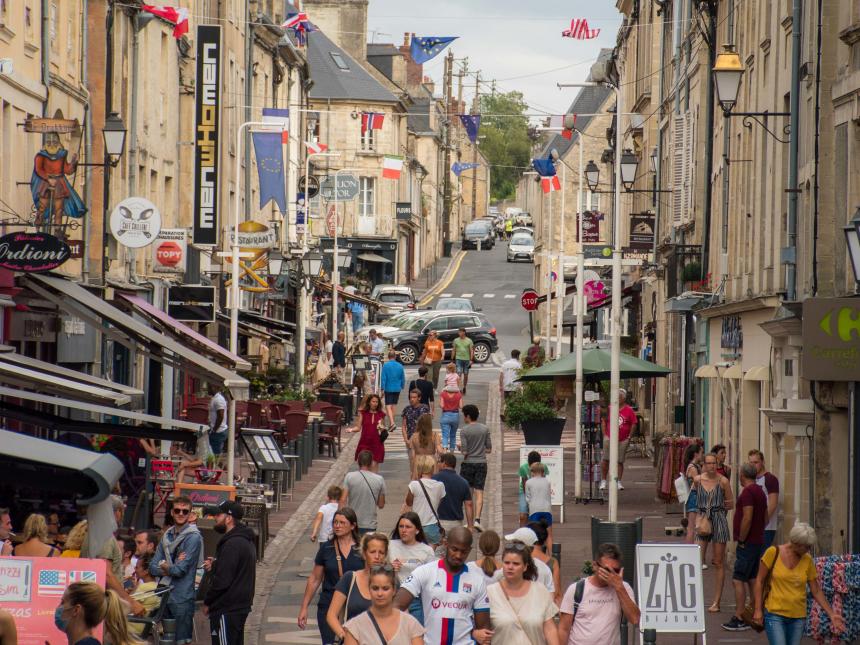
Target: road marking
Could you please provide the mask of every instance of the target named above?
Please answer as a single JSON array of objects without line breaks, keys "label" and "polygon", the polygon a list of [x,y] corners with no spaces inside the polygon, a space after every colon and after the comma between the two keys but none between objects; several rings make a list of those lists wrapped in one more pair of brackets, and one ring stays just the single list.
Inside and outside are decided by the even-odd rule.
[{"label": "road marking", "polygon": [[453,261],[454,266],[447,278],[443,279],[440,283],[434,286],[424,297],[418,304],[423,307],[430,303],[435,296],[436,298],[436,292],[440,292],[447,288],[456,276],[457,273],[467,253],[461,250]]},{"label": "road marking", "polygon": [[452,294],[450,293],[443,293],[438,297],[443,298],[447,298],[452,297]]},{"label": "road marking", "polygon": [[514,294],[505,294],[504,297],[506,299],[513,299],[517,296]]},{"label": "road marking", "polygon": [[486,293],[482,295],[485,298],[494,298],[496,294],[492,293]]},{"label": "road marking", "polygon": [[469,298],[473,297],[474,294],[472,293],[464,293],[460,296],[464,298]]}]

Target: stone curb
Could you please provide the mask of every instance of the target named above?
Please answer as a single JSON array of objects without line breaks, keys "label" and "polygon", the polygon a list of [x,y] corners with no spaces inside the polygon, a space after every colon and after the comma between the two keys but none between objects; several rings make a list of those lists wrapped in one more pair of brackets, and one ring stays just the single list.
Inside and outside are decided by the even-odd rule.
[{"label": "stone curb", "polygon": [[309,528],[319,508],[320,500],[324,499],[329,486],[341,483],[346,473],[354,462],[354,446],[358,441],[360,434],[355,432],[344,442],[339,456],[313,490],[277,533],[267,546],[265,559],[256,566],[256,589],[253,607],[245,628],[245,645],[258,645],[263,619],[267,606],[269,597],[280,573],[283,563]]},{"label": "stone curb", "polygon": [[501,395],[496,381],[491,381],[488,385],[488,400],[486,414],[487,424],[490,430],[493,448],[489,456],[488,471],[488,476],[485,490],[492,491],[490,498],[485,501],[489,514],[487,526],[497,532],[500,536],[504,535],[503,519],[502,488],[503,483],[502,462],[504,450],[504,440],[500,415],[501,411]]}]

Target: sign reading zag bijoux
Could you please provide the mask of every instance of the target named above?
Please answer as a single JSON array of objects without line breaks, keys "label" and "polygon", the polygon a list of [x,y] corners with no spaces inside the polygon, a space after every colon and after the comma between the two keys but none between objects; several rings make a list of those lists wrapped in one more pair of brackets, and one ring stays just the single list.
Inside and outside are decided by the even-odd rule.
[{"label": "sign reading zag bijoux", "polygon": [[220,86],[222,58],[221,49],[221,27],[216,25],[197,25],[196,48],[195,145],[195,194],[193,216],[193,240],[194,244],[215,245],[218,241],[219,138],[221,121],[221,90]]},{"label": "sign reading zag bijoux", "polygon": [[0,239],[0,267],[12,270],[33,273],[49,271],[59,267],[71,257],[71,252],[69,246],[57,237],[42,232],[21,232],[4,235]]}]

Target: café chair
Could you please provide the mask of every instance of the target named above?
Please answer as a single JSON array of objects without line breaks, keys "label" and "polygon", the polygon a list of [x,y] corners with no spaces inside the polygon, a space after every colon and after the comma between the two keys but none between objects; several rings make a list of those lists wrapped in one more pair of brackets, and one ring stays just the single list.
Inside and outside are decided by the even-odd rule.
[{"label": "caf\u00e9 chair", "polygon": [[127,619],[130,624],[137,624],[143,626],[142,630],[138,637],[142,640],[148,640],[151,636],[156,644],[160,641],[158,631],[161,626],[163,616],[166,610],[169,598],[173,588],[171,585],[164,587],[158,587],[151,593],[160,597],[160,604],[147,616],[139,617],[131,615],[127,616]]}]

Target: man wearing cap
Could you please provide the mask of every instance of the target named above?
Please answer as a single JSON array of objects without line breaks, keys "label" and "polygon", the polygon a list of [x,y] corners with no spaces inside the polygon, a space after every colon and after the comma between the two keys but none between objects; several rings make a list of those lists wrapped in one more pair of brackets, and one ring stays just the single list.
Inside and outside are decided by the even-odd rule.
[{"label": "man wearing cap", "polygon": [[[537,535],[532,529],[525,527],[520,527],[512,533],[504,536],[507,542],[518,542],[523,544],[531,550],[538,541]],[[546,587],[551,594],[555,594],[555,587],[553,579],[552,571],[547,564],[535,558],[533,558],[537,571],[537,581]]]},{"label": "man wearing cap", "polygon": [[225,500],[215,507],[206,507],[205,515],[216,515],[214,530],[223,535],[216,548],[215,558],[206,558],[204,568],[211,573],[211,585],[204,599],[203,611],[209,618],[213,645],[242,645],[246,619],[251,610],[255,590],[256,540],[254,532],[246,525],[240,522],[244,514],[241,505],[235,501]]}]

